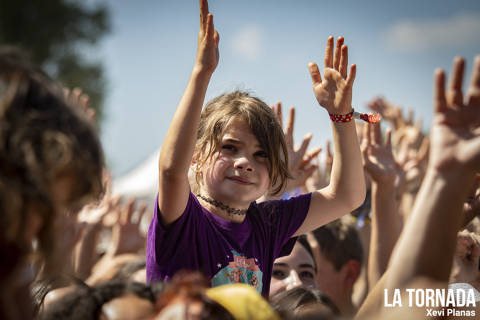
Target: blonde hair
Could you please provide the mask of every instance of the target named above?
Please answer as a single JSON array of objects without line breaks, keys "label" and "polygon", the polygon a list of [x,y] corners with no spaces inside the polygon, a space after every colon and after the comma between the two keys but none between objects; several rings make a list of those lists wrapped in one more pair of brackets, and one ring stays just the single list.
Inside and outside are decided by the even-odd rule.
[{"label": "blonde hair", "polygon": [[[267,155],[271,194],[278,194],[284,189],[287,179],[291,177],[288,168],[288,154],[283,132],[277,117],[268,105],[259,99],[241,91],[234,91],[234,92],[221,95],[208,102],[202,112],[198,129],[195,150],[193,158],[198,166],[202,166],[219,148],[221,138],[229,124],[234,119],[241,119],[245,121],[259,142],[260,146]],[[197,184],[202,175],[198,171],[195,176]]]}]

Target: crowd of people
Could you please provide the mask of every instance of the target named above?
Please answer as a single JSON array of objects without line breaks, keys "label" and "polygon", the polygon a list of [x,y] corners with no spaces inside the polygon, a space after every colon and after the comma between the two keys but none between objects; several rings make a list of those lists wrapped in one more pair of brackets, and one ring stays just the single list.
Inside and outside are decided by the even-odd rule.
[{"label": "crowd of people", "polygon": [[162,145],[159,160],[159,190],[154,204],[111,195],[112,179],[105,162],[88,96],[78,88],[67,90],[30,62],[18,48],[0,46],[0,319],[371,319],[478,318],[480,306],[480,55],[475,58],[467,92],[463,93],[465,59],[455,57],[448,85],[443,69],[434,73],[433,120],[429,134],[422,130],[422,122],[384,98],[374,98],[367,107],[382,117],[381,121],[355,121],[352,99],[357,65],[348,66],[348,48],[343,38],[327,38],[323,74],[315,62],[308,65],[315,98],[331,117],[332,137],[324,148],[310,148],[310,134],[296,148],[294,141],[295,108],[291,108],[284,127],[282,103],[270,105],[242,90],[224,94],[203,105],[209,82],[219,62],[218,35],[206,0],[200,0],[200,24],[197,53],[193,71]]}]

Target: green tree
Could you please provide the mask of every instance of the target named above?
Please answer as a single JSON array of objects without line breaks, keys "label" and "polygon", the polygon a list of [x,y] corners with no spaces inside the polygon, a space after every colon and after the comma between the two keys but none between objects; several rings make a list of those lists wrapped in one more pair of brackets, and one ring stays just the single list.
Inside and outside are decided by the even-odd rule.
[{"label": "green tree", "polygon": [[102,119],[102,107],[106,86],[102,64],[98,59],[86,58],[82,53],[88,48],[94,47],[102,37],[110,31],[109,17],[107,8],[104,3],[94,6],[96,7],[83,5],[84,1],[54,0],[39,1],[35,0],[0,0],[0,44],[14,45],[20,47],[28,54],[34,62],[42,66],[47,73],[68,88],[79,87],[90,96],[91,104],[97,114],[97,123]]}]

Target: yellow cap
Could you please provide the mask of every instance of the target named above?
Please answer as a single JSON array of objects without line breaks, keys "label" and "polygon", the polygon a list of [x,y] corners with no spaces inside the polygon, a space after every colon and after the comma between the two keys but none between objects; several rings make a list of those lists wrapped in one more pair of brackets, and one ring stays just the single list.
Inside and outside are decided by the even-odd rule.
[{"label": "yellow cap", "polygon": [[273,309],[263,297],[250,285],[238,283],[239,284],[227,284],[213,288],[207,289],[206,294],[209,298],[217,302],[230,312],[236,320],[241,320],[245,319],[264,320],[279,320],[279,317]]}]

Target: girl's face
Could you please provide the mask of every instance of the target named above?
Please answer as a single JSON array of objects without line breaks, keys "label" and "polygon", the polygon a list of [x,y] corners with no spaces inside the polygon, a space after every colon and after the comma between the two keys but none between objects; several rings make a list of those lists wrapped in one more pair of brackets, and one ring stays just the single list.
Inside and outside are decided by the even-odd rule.
[{"label": "girl's face", "polygon": [[294,247],[290,255],[278,258],[274,261],[270,289],[270,297],[271,297],[280,292],[292,289],[299,286],[317,287],[316,278],[316,273],[314,265],[314,260],[308,251],[301,244],[297,242]]},{"label": "girl's face", "polygon": [[220,145],[219,150],[214,153],[203,172],[204,177],[204,181],[201,187],[203,192],[216,200],[237,208],[243,208],[248,207],[251,202],[261,197],[270,188],[270,183],[267,154],[260,146],[257,139],[245,121],[241,119],[233,119],[230,123],[220,141]]}]

